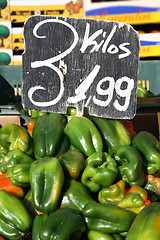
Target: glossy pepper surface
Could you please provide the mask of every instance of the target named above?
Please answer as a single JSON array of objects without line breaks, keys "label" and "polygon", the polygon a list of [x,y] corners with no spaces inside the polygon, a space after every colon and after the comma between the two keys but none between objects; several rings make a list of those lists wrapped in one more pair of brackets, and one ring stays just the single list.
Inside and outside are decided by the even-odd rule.
[{"label": "glossy pepper surface", "polygon": [[91,230],[87,232],[87,239],[90,240],[122,240],[122,237],[118,234],[112,234],[95,231]]},{"label": "glossy pepper surface", "polygon": [[59,157],[59,160],[67,176],[73,178],[73,179],[77,179],[84,168],[84,163],[85,157],[82,153],[77,150],[69,149],[68,151],[63,154]]},{"label": "glossy pepper surface", "polygon": [[0,235],[7,239],[16,240],[22,239],[31,231],[32,223],[32,219],[21,200],[4,190],[0,190]]},{"label": "glossy pepper surface", "polygon": [[152,174],[160,170],[160,144],[156,137],[152,134],[150,132],[144,131],[142,131],[137,134],[137,136],[132,140],[132,144],[141,154],[143,159],[146,166],[146,171],[150,174]]},{"label": "glossy pepper surface", "polygon": [[126,185],[125,181],[121,180],[116,183],[108,187],[106,187],[102,188],[98,195],[98,199],[100,203],[103,203],[117,205],[125,196],[125,189]]},{"label": "glossy pepper surface", "polygon": [[116,120],[111,120],[103,118],[95,117],[92,116],[92,119],[99,131],[102,137],[104,144],[104,151],[110,153],[108,154],[114,155],[120,146],[129,145],[131,144],[131,138],[130,134],[128,130],[120,121]]},{"label": "glossy pepper surface", "polygon": [[136,149],[135,147],[131,146],[121,146],[117,151],[115,155],[115,159],[118,163],[118,168],[121,174],[123,180],[127,182],[131,185],[137,185],[142,186],[144,182],[145,179],[144,172],[142,164],[142,159],[140,154]]},{"label": "glossy pepper surface", "polygon": [[37,211],[33,203],[32,195],[32,191],[30,188],[29,191],[28,191],[23,199],[23,202],[27,210],[33,219],[40,213],[38,210]]},{"label": "glossy pepper surface", "polygon": [[151,98],[156,97],[144,87],[140,84],[138,84],[137,91],[137,97],[146,98]]},{"label": "glossy pepper surface", "polygon": [[30,164],[34,159],[32,157],[25,153],[21,150],[13,150],[9,151],[2,159],[1,157],[0,164],[0,171],[3,173],[7,172],[8,169],[13,167],[17,165],[18,164],[22,164],[22,163],[26,164]]},{"label": "glossy pepper surface", "polygon": [[8,152],[8,149],[4,148],[1,144],[0,146],[0,164],[2,160],[1,159],[3,159]]},{"label": "glossy pepper surface", "polygon": [[106,233],[120,233],[127,232],[129,229],[136,215],[136,214],[120,207],[114,205],[98,203],[89,203],[87,204],[86,204],[82,212],[88,227],[91,230],[98,231]]},{"label": "glossy pepper surface", "polygon": [[67,208],[61,208],[50,214],[46,221],[44,223],[41,229],[40,234],[40,239],[43,240],[51,240],[55,239],[62,240],[69,240],[67,239],[74,240],[79,240],[83,232],[85,231],[86,227],[85,221],[82,215],[77,211],[73,209]]},{"label": "glossy pepper surface", "polygon": [[127,235],[126,240],[149,240],[159,240],[160,238],[160,203],[158,202],[154,202],[145,207],[136,217],[129,230]]},{"label": "glossy pepper surface", "polygon": [[14,124],[10,123],[3,126],[0,130],[0,145],[9,150],[15,150],[19,149],[26,153],[26,154],[31,155],[33,154],[33,144],[32,139],[26,128],[23,127],[16,124]]},{"label": "glossy pepper surface", "polygon": [[33,161],[30,167],[30,181],[32,193],[33,203],[35,207],[38,211],[41,211],[48,214],[52,212],[56,209],[61,193],[64,181],[64,175],[62,167],[58,159],[54,157],[45,157],[44,159]]},{"label": "glossy pepper surface", "polygon": [[119,207],[126,208],[130,210],[132,208],[138,208],[143,206],[144,204],[144,200],[140,195],[139,193],[133,192],[128,192],[124,197],[118,204]]},{"label": "glossy pepper surface", "polygon": [[64,136],[64,135],[63,131],[66,123],[66,119],[63,115],[54,113],[48,113],[50,114],[45,114],[39,117],[38,118],[34,125],[32,133],[34,146],[34,154],[36,159],[44,158],[44,157],[48,156],[52,157],[57,155],[59,150],[59,148],[63,140]]},{"label": "glossy pepper surface", "polygon": [[81,181],[84,185],[85,185],[93,192],[97,192],[101,189],[100,188],[105,186],[107,187],[113,184],[117,176],[118,172],[117,164],[115,160],[108,154],[104,152],[96,152],[91,155],[88,160],[86,160],[88,163],[84,170],[82,174]]},{"label": "glossy pepper surface", "polygon": [[146,190],[144,188],[137,185],[133,185],[130,189],[125,189],[126,194],[124,198],[122,200],[118,205],[122,207],[124,207],[133,212],[137,214],[145,207],[149,204],[151,203],[148,199],[148,195]]},{"label": "glossy pepper surface", "polygon": [[32,239],[34,240],[38,240],[42,239],[40,237],[40,232],[42,227],[45,223],[48,217],[48,215],[44,213],[37,215],[34,219],[32,229]]},{"label": "glossy pepper surface", "polygon": [[92,197],[86,186],[84,185],[80,182],[76,180],[72,179],[65,179],[65,186],[63,195],[61,205],[60,207],[66,207],[81,211],[82,211],[85,205],[90,202],[95,202],[95,201]]},{"label": "glossy pepper surface", "polygon": [[12,184],[18,187],[26,187],[30,185],[29,173],[30,171],[30,164],[26,164],[22,163],[24,164],[18,164],[12,167],[7,170],[7,177],[9,177]]},{"label": "glossy pepper surface", "polygon": [[2,189],[15,196],[19,198],[23,198],[25,195],[25,193],[22,187],[18,187],[13,185],[10,180],[6,175],[6,173],[4,173],[0,175],[0,190],[2,190]]},{"label": "glossy pepper surface", "polygon": [[81,117],[73,116],[67,124],[64,130],[64,132],[68,137],[72,145],[78,150],[88,157],[89,156],[93,153],[98,151],[102,151],[103,147],[102,139],[99,132],[91,120],[90,120],[86,117]]}]

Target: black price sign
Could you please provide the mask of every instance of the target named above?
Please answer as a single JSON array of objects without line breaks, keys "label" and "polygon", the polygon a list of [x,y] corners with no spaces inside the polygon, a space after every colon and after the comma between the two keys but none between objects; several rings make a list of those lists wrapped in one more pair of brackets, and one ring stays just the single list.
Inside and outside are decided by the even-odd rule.
[{"label": "black price sign", "polygon": [[23,61],[22,100],[26,109],[54,112],[65,114],[68,107],[76,107],[79,116],[83,115],[84,107],[88,108],[88,112],[92,115],[106,118],[121,119],[131,119],[135,115],[136,109],[137,88],[139,53],[140,48],[138,34],[129,24],[99,20],[40,16],[35,16],[28,19],[24,26],[25,50],[23,56]]}]

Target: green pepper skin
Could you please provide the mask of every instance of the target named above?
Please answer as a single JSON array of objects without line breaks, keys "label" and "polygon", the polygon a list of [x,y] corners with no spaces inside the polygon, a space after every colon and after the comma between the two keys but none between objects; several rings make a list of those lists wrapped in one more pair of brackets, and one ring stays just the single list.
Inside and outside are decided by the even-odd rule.
[{"label": "green pepper skin", "polygon": [[105,187],[100,190],[102,191],[99,191],[98,198],[99,202],[102,203],[117,205],[125,196],[125,189],[126,185],[125,181],[121,180],[120,181],[115,184],[114,184],[109,187]]},{"label": "green pepper skin", "polygon": [[30,188],[29,190],[23,199],[23,202],[27,210],[33,219],[38,215],[38,212],[35,208],[34,203],[33,205],[32,192]]},{"label": "green pepper skin", "polygon": [[147,174],[152,174],[160,170],[160,144],[156,137],[152,134],[146,131],[142,131],[137,134],[137,135],[132,141],[132,145],[140,152],[144,161],[148,163],[145,164],[147,165],[146,170],[149,173]]},{"label": "green pepper skin", "polygon": [[9,150],[15,150],[19,149],[29,155],[33,155],[33,142],[31,137],[26,128],[23,127],[16,124],[14,124],[10,123],[3,126],[0,130],[0,145]]},{"label": "green pepper skin", "polygon": [[91,230],[89,231],[88,231],[87,235],[87,239],[90,240],[122,240],[122,237],[120,235],[116,234],[103,233],[101,232]]},{"label": "green pepper skin", "polygon": [[68,137],[72,145],[78,150],[88,157],[89,156],[93,153],[98,151],[102,151],[103,147],[102,139],[99,132],[95,126],[92,121],[85,117],[81,117],[73,116],[67,124],[64,130],[64,132]]},{"label": "green pepper skin", "polygon": [[88,157],[85,161],[85,166],[87,166],[90,162],[94,161],[99,160],[102,162],[106,162],[111,163],[116,166],[117,166],[117,163],[111,155],[105,152],[96,152],[94,153]]},{"label": "green pepper skin", "polygon": [[140,212],[136,217],[131,226],[127,234],[126,240],[149,240],[159,240],[160,238],[160,204],[159,202],[155,202],[148,205],[140,211]]},{"label": "green pepper skin", "polygon": [[0,145],[0,165],[2,161],[3,163],[3,158],[7,155],[8,151],[9,150]]},{"label": "green pepper skin", "polygon": [[6,173],[8,169],[13,167],[17,165],[18,164],[28,164],[32,163],[34,159],[33,158],[22,151],[20,150],[12,150],[8,152],[3,158],[2,160],[1,158],[0,166],[0,170],[2,173]]},{"label": "green pepper skin", "polygon": [[63,139],[60,144],[57,150],[57,152],[55,156],[57,158],[58,158],[65,153],[70,149],[70,143],[68,138],[65,134],[63,138]]},{"label": "green pepper skin", "polygon": [[43,111],[31,110],[31,117],[34,118],[32,117],[37,117],[41,116],[45,114],[49,114],[48,113]]},{"label": "green pepper skin", "polygon": [[151,92],[147,91],[146,87],[145,89],[141,84],[138,84],[137,91],[137,97],[146,98],[151,98],[155,97]]},{"label": "green pepper skin", "polygon": [[[97,153],[94,153],[89,157],[88,163],[82,174],[81,181],[84,185],[88,187],[92,192],[98,192],[101,188],[106,186],[107,187],[113,184],[116,179],[118,172],[117,164],[116,162],[111,156],[109,157],[107,153],[105,153],[99,152],[99,158],[97,155],[98,155],[98,151]],[[95,161],[93,155],[96,155]],[[97,158],[99,159],[101,160],[97,160]]]},{"label": "green pepper skin", "polygon": [[59,201],[64,181],[64,175],[62,167],[58,159],[53,157],[46,157],[42,159],[33,162],[31,163],[29,176],[30,174],[30,181],[32,192],[33,203],[36,209],[45,213],[49,214],[55,210]]},{"label": "green pepper skin", "polygon": [[66,207],[81,211],[82,211],[85,205],[90,202],[95,202],[95,200],[91,197],[90,193],[85,185],[84,185],[80,182],[76,180],[72,179],[65,179],[65,190],[62,197],[61,206],[60,206],[61,208]]},{"label": "green pepper skin", "polygon": [[38,118],[33,128],[32,134],[33,138],[34,148],[34,154],[36,159],[40,159],[45,157],[48,156],[53,157],[57,155],[59,151],[59,148],[61,144],[64,137],[64,135],[63,131],[66,124],[66,119],[63,115],[54,113],[48,113],[50,114],[45,114],[39,117]]},{"label": "green pepper skin", "polygon": [[145,202],[144,203],[144,199],[139,195],[141,194],[134,192],[131,192],[127,193],[123,199],[118,203],[118,206],[124,208],[128,209],[131,208],[138,208],[143,206]]},{"label": "green pepper skin", "polygon": [[11,183],[16,186],[19,187],[26,187],[30,185],[30,181],[29,177],[30,167],[31,164],[26,164],[22,163],[24,164],[18,164],[13,167],[9,168],[7,171],[7,177],[10,178]]},{"label": "green pepper skin", "polygon": [[0,190],[0,236],[2,236],[5,238],[12,240],[17,240],[24,239],[25,236],[31,231],[32,223],[32,219],[21,200],[5,191],[6,190]]},{"label": "green pepper skin", "polygon": [[45,223],[48,218],[48,215],[43,213],[44,214],[37,215],[34,219],[32,229],[32,240],[39,240],[41,239],[40,232],[42,227]]},{"label": "green pepper skin", "polygon": [[123,125],[120,121],[116,120],[110,120],[103,118],[96,117],[92,116],[92,119],[100,133],[102,137],[104,144],[104,152],[108,152],[110,155],[114,155],[117,151],[120,146],[129,145],[131,144],[131,137],[129,132]]},{"label": "green pepper skin", "polygon": [[77,179],[84,168],[84,163],[85,157],[82,153],[77,150],[69,149],[68,151],[63,154],[59,157],[59,160],[67,176],[73,178],[73,179]]},{"label": "green pepper skin", "polygon": [[61,240],[69,240],[67,239],[74,240],[79,240],[82,234],[85,230],[86,229],[86,225],[83,216],[77,211],[73,209],[67,208],[61,208],[50,214],[46,221],[44,223],[41,229],[40,234],[40,239],[43,240],[52,240],[56,239]]},{"label": "green pepper skin", "polygon": [[90,203],[86,204],[82,212],[84,217],[87,224],[88,229],[91,230],[107,233],[112,233],[110,234],[116,233],[120,233],[127,232],[129,229],[132,223],[135,218],[136,214],[120,207],[114,205],[98,203]]},{"label": "green pepper skin", "polygon": [[134,146],[121,146],[117,151],[115,155],[115,159],[118,163],[118,168],[121,174],[123,180],[127,182],[132,186],[133,185],[137,185],[141,186],[144,184],[145,178],[145,177],[142,165],[142,160],[141,156]]}]

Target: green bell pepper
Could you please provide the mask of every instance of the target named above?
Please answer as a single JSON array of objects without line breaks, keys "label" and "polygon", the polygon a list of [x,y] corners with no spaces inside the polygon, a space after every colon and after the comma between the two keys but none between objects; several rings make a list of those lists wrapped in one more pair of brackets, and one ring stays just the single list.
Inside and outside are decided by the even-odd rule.
[{"label": "green bell pepper", "polygon": [[6,191],[4,190],[0,190],[0,236],[2,236],[5,238],[12,240],[17,240],[24,239],[25,236],[31,231],[32,223],[32,219],[21,200],[18,198],[10,194]]},{"label": "green bell pepper", "polygon": [[2,161],[3,163],[3,158],[5,157],[8,152],[8,149],[7,149],[0,145],[0,165]]},{"label": "green bell pepper", "polygon": [[59,151],[60,146],[64,138],[64,134],[63,131],[66,124],[66,119],[63,115],[54,113],[48,113],[50,114],[45,114],[39,117],[38,118],[33,128],[32,134],[33,138],[34,148],[34,154],[36,159],[40,159],[45,157],[48,156],[53,157],[57,155]]},{"label": "green bell pepper", "polygon": [[103,146],[102,139],[99,132],[95,126],[92,121],[85,117],[84,116],[82,117],[73,116],[67,124],[64,130],[64,132],[68,137],[72,145],[78,150],[88,157],[89,156],[93,153],[98,151],[102,151],[103,150]]},{"label": "green bell pepper", "polygon": [[42,214],[40,214],[35,217],[33,222],[32,231],[32,240],[40,240],[41,238],[40,232],[42,227],[45,223],[48,218],[48,215],[44,213]]},{"label": "green bell pepper", "polygon": [[9,168],[7,171],[7,177],[10,178],[10,182],[14,185],[18,187],[28,187],[30,185],[30,181],[29,177],[30,165],[32,164],[21,163],[23,164],[18,164],[14,166]]},{"label": "green bell pepper", "polygon": [[86,229],[86,225],[83,216],[77,211],[73,209],[67,208],[60,208],[54,212],[49,215],[47,219],[44,223],[41,228],[40,235],[40,239],[43,240],[50,240],[54,239],[63,240],[69,240],[67,239],[74,240],[79,240],[82,234],[85,230]]},{"label": "green bell pepper", "polygon": [[70,145],[71,145],[67,136],[65,134],[64,136],[58,148],[57,147],[57,152],[55,156],[54,157],[58,158],[65,153],[70,149]]},{"label": "green bell pepper", "polygon": [[41,211],[48,214],[52,212],[56,209],[61,193],[64,182],[64,175],[62,167],[58,159],[54,157],[46,157],[42,159],[33,162],[31,163],[29,176],[30,174],[30,182],[32,193],[33,203],[35,207],[38,211]]},{"label": "green bell pepper", "polygon": [[98,198],[99,202],[102,203],[117,205],[125,196],[125,189],[126,185],[125,181],[121,180],[120,181],[115,184],[114,184],[109,187],[105,187],[100,190],[102,191],[99,191]]},{"label": "green bell pepper", "polygon": [[66,207],[81,211],[82,211],[85,205],[90,202],[95,202],[95,201],[90,194],[90,193],[85,185],[84,185],[80,182],[76,180],[72,179],[65,179],[64,190],[62,197],[61,205],[60,206],[61,208]]},{"label": "green bell pepper", "polygon": [[[101,187],[107,187],[113,184],[116,179],[118,172],[118,170],[116,162],[110,155],[104,152],[99,152],[99,157],[98,155],[98,151],[95,155],[94,152],[89,158],[89,160],[85,160],[89,162],[88,163],[84,170],[82,174],[81,181],[84,185],[85,185],[93,192],[97,192],[99,191]],[[97,156],[99,159],[101,160],[97,160]]]},{"label": "green bell pepper", "polygon": [[96,231],[91,230],[87,232],[87,239],[90,240],[122,240],[122,237],[118,234],[114,234],[104,233]]},{"label": "green bell pepper", "polygon": [[109,153],[110,155],[114,155],[117,151],[120,146],[129,145],[131,144],[131,138],[130,134],[128,130],[120,121],[96,117],[92,116],[92,119],[99,131],[102,137],[104,144],[104,151]]},{"label": "green bell pepper", "polygon": [[144,204],[144,200],[140,195],[139,193],[134,192],[130,192],[128,193],[127,193],[121,201],[117,204],[119,207],[126,208],[130,210],[130,208],[138,208],[143,206]]},{"label": "green bell pepper", "polygon": [[151,98],[155,97],[151,92],[147,91],[146,87],[145,89],[141,84],[138,84],[137,91],[137,97],[146,98]]},{"label": "green bell pepper", "polygon": [[115,155],[115,159],[118,163],[119,164],[118,168],[121,174],[123,180],[127,182],[131,185],[137,185],[142,186],[145,180],[144,172],[142,164],[142,160],[141,156],[134,146],[120,146]]},{"label": "green bell pepper", "polygon": [[31,164],[29,163],[33,162],[33,158],[25,153],[21,150],[13,150],[9,151],[2,159],[1,157],[0,166],[0,171],[3,173],[7,172],[8,169],[13,167],[17,165],[18,164]]},{"label": "green bell pepper", "polygon": [[31,117],[34,118],[32,117],[37,117],[41,116],[45,114],[48,114],[48,112],[43,111],[31,110]]},{"label": "green bell pepper", "polygon": [[17,149],[21,150],[27,154],[30,155],[34,154],[33,153],[33,142],[31,137],[26,128],[23,127],[16,124],[14,124],[10,123],[3,126],[0,130],[0,145],[9,150],[17,150]]},{"label": "green bell pepper", "polygon": [[32,194],[32,192],[30,188],[23,199],[23,202],[26,208],[30,215],[33,219],[39,214],[39,213],[38,209],[37,211],[33,203]]},{"label": "green bell pepper", "polygon": [[85,157],[82,153],[77,150],[69,149],[68,151],[63,154],[59,157],[59,160],[67,176],[73,178],[73,179],[77,179],[80,175],[80,174],[84,168],[84,163]]},{"label": "green bell pepper", "polygon": [[111,233],[111,234],[115,233],[119,233],[127,232],[136,216],[134,213],[122,208],[115,205],[106,204],[100,203],[89,203],[87,204],[86,204],[82,212],[84,217],[87,224],[88,229],[91,230],[107,233]]},{"label": "green bell pepper", "polygon": [[159,240],[160,238],[160,204],[159,202],[155,202],[148,205],[144,208],[141,211],[136,217],[127,234],[126,240],[149,240]]},{"label": "green bell pepper", "polygon": [[160,144],[156,137],[152,134],[150,132],[144,131],[142,131],[137,134],[137,135],[132,141],[132,145],[141,153],[144,164],[146,168],[146,171],[150,174],[152,174],[159,171],[160,169]]}]

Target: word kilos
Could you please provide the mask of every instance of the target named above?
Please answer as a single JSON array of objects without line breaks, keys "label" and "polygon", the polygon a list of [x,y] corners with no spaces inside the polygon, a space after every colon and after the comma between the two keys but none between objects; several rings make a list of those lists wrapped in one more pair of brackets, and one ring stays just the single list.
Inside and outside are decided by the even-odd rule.
[{"label": "word kilos", "polygon": [[[134,87],[134,80],[126,76],[124,76],[118,79],[114,79],[113,77],[109,76],[100,79],[96,87],[96,91],[98,95],[103,96],[108,96],[107,100],[103,100],[98,99],[95,95],[92,96],[90,95],[87,100],[86,94],[94,80],[100,70],[101,66],[98,64],[96,64],[86,78],[81,81],[79,85],[74,91],[76,96],[71,96],[66,99],[69,104],[75,104],[83,100],[86,100],[85,106],[87,106],[91,100],[97,105],[103,107],[108,106],[111,102],[113,98],[113,94],[115,90],[117,96],[125,98],[123,105],[120,104],[117,99],[114,100],[113,105],[118,111],[126,111],[130,103],[130,99],[131,93]],[[57,95],[53,100],[44,102],[39,102],[34,100],[33,97],[35,91],[42,90],[46,91],[46,88],[42,86],[38,85],[30,88],[28,92],[28,97],[31,102],[36,106],[41,107],[48,107],[57,104],[61,99],[65,91],[64,86],[64,72],[59,69],[61,68],[54,65],[55,62],[60,62],[68,55],[73,51],[77,44],[79,40],[79,36],[76,30],[72,25],[67,22],[57,18],[55,19],[46,19],[39,22],[35,25],[33,31],[33,35],[37,38],[46,38],[46,36],[38,35],[37,31],[43,25],[49,23],[56,23],[65,25],[71,32],[74,36],[73,41],[69,48],[57,55],[51,58],[39,61],[35,61],[31,63],[31,68],[38,68],[46,66],[52,69],[59,77],[60,85],[60,89]],[[82,55],[90,46],[90,55],[94,52],[100,52],[100,54],[106,53],[111,54],[118,54],[118,58],[120,59],[128,57],[132,53],[127,47],[131,44],[127,42],[119,44],[119,46],[110,43],[117,29],[117,25],[114,25],[112,29],[108,35],[103,29],[99,29],[92,34],[90,34],[90,24],[86,22],[86,27],[84,36],[80,51]],[[120,88],[124,82],[128,86],[124,89]],[[102,88],[102,84],[108,83],[107,89]],[[97,41],[97,37],[102,36],[100,43]],[[67,66],[65,66],[65,75],[67,72]]]}]

